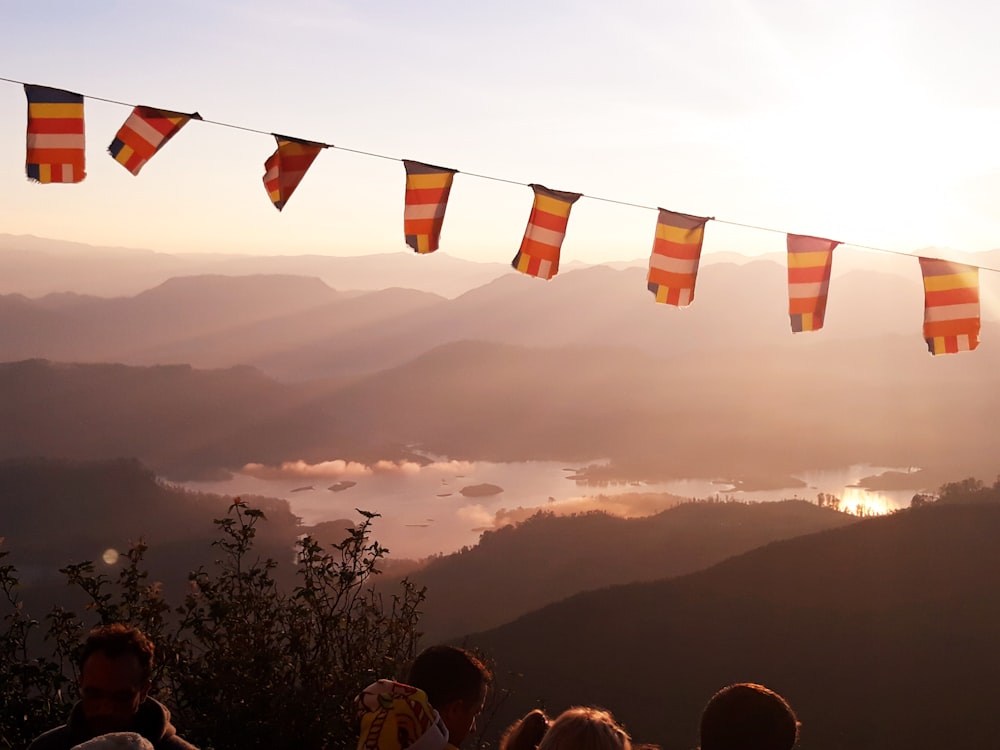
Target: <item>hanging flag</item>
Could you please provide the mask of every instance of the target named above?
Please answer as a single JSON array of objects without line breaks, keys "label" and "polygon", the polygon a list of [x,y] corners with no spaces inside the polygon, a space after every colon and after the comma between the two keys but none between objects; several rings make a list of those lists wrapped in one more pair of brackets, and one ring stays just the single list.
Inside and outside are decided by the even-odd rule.
[{"label": "hanging flag", "polygon": [[693,302],[695,286],[704,236],[704,227],[709,219],[670,211],[660,208],[647,278],[648,289],[655,295],[656,302],[682,307],[688,306]]},{"label": "hanging flag", "polygon": [[832,266],[832,252],[839,242],[815,237],[787,234],[789,313],[793,332],[815,331],[823,328]]},{"label": "hanging flag", "polygon": [[327,145],[305,141],[275,134],[278,147],[274,154],[266,160],[263,181],[272,202],[278,210],[282,210],[316,157]]},{"label": "hanging flag", "polygon": [[82,95],[54,88],[24,84],[28,105],[26,172],[28,179],[42,183],[79,183],[85,178],[84,99]]},{"label": "hanging flag", "polygon": [[136,106],[118,132],[108,148],[108,153],[134,175],[138,175],[143,166],[165,144],[191,119],[202,120],[198,113],[186,114],[143,106]]},{"label": "hanging flag", "polygon": [[925,298],[923,333],[929,352],[933,355],[975,350],[979,343],[980,320],[979,276],[977,267],[938,259],[920,257],[919,261],[923,278]]},{"label": "hanging flag", "polygon": [[403,159],[406,175],[405,204],[404,213],[404,234],[407,245],[420,254],[431,253],[438,249],[441,230],[450,191],[456,170],[439,167]]},{"label": "hanging flag", "polygon": [[519,250],[512,262],[512,266],[522,273],[546,279],[550,279],[558,273],[559,257],[573,203],[580,198],[582,194],[550,190],[540,185],[531,184],[535,195],[533,206],[525,233]]}]

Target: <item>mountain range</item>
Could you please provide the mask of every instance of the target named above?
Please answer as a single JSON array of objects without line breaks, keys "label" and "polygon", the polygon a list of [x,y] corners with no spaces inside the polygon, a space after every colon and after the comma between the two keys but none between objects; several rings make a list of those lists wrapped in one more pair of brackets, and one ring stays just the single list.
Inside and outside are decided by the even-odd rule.
[{"label": "mountain range", "polygon": [[[635,265],[582,267],[566,271],[547,284],[492,265],[487,280],[452,297],[420,288],[429,273],[402,279],[390,269],[416,261],[410,255],[327,259],[348,269],[333,288],[319,276],[279,275],[230,275],[217,272],[172,277],[133,295],[106,298],[81,293],[82,287],[54,272],[50,278],[36,268],[38,251],[0,251],[0,270],[27,254],[29,272],[0,274],[6,284],[24,283],[20,291],[0,296],[0,361],[42,358],[58,361],[127,363],[136,365],[188,364],[205,369],[249,364],[281,380],[299,380],[369,373],[402,364],[438,346],[464,339],[539,347],[570,346],[628,346],[673,361],[683,355],[717,352],[736,358],[765,357],[771,348],[807,351],[834,341],[891,335],[908,336],[915,351],[922,351],[922,289],[913,258],[878,259],[871,269],[861,269],[857,258],[834,275],[825,329],[815,333],[792,335],[787,318],[785,268],[778,258],[735,261],[724,255],[701,268],[695,304],[682,310],[655,304],[645,287],[645,269]],[[988,302],[1000,296],[997,275],[983,273],[983,320],[1000,320],[1000,310]],[[385,269],[377,289],[352,289],[366,267]],[[23,290],[37,287],[34,277],[68,285],[54,293],[32,298]],[[108,278],[120,264],[137,263],[131,254],[113,262],[100,254],[92,262]],[[245,259],[251,268],[283,268],[281,258]],[[84,262],[64,252],[50,257],[56,265]],[[443,268],[441,278],[470,278]]]},{"label": "mountain range", "polygon": [[[202,371],[186,365],[135,367],[117,364],[62,364],[36,360],[0,364],[0,419],[9,427],[0,434],[0,457],[44,455],[84,459],[136,456],[170,477],[187,478],[237,469],[248,463],[396,458],[409,454],[408,446],[455,458],[502,461],[611,459],[625,478],[789,476],[807,468],[859,464],[925,468],[919,489],[932,489],[953,476],[993,475],[993,426],[1000,417],[1000,402],[990,397],[1000,361],[1000,350],[990,348],[951,357],[930,357],[912,337],[890,335],[742,352],[694,352],[666,359],[632,347],[588,346],[536,347],[463,340],[434,348],[402,364],[371,373],[285,383],[247,366]],[[983,337],[997,335],[997,324],[986,324]]]},{"label": "mountain range", "polygon": [[736,681],[762,682],[788,698],[802,723],[802,746],[820,750],[904,748],[930,750],[946,747],[994,747],[998,729],[993,688],[1000,664],[994,638],[1000,623],[1000,600],[990,594],[1000,583],[1000,507],[994,505],[926,507],[773,543],[683,577],[593,590],[534,611],[507,625],[459,640],[484,650],[496,660],[499,690],[511,690],[494,721],[498,727],[540,704],[553,715],[571,704],[597,704],[612,710],[637,740],[660,743],[664,750],[686,750],[696,746],[699,712],[716,689]]},{"label": "mountain range", "polygon": [[[702,502],[681,504],[651,516],[623,518],[597,512],[562,517],[542,511],[520,523],[483,533],[478,544],[454,554],[433,557],[417,570],[405,572],[410,581],[428,588],[420,624],[427,644],[501,625],[530,611],[580,592],[617,584],[670,578],[704,569],[727,558],[778,540],[857,523],[859,518],[799,500],[755,504]],[[398,577],[390,574],[378,584],[389,590],[396,586]]]}]

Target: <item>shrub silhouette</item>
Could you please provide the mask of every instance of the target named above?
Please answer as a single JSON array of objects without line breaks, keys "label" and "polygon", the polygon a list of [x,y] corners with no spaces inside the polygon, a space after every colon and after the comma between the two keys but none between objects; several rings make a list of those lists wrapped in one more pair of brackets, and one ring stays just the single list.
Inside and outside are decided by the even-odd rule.
[{"label": "shrub silhouette", "polygon": [[115,582],[87,561],[61,569],[69,582],[87,594],[87,623],[75,613],[55,606],[42,623],[29,617],[17,596],[18,579],[14,565],[0,564],[0,589],[6,597],[4,627],[0,634],[0,748],[21,748],[43,730],[64,722],[76,694],[75,651],[87,628],[98,623],[123,622],[142,628],[157,646],[154,696],[170,705],[179,732],[204,750],[342,748],[357,741],[351,702],[358,691],[377,677],[398,676],[415,652],[423,591],[404,579],[397,593],[382,596],[369,586],[386,549],[370,538],[376,514],[359,510],[361,521],[328,550],[307,535],[295,544],[296,584],[288,591],[275,581],[276,560],[254,557],[253,541],[264,513],[236,499],[226,518],[215,520],[219,536],[213,544],[221,554],[212,569],[200,568],[188,575],[189,588],[180,606],[171,607],[143,567],[144,543],[133,544]]}]

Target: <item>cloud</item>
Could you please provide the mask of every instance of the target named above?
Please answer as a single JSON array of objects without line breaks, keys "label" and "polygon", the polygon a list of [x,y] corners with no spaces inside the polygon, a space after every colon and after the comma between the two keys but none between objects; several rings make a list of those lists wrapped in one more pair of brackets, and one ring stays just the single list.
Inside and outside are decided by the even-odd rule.
[{"label": "cloud", "polygon": [[241,472],[258,479],[290,479],[364,477],[379,474],[414,475],[428,471],[457,474],[470,473],[474,467],[473,463],[466,461],[436,461],[425,465],[412,461],[379,460],[372,464],[336,459],[312,464],[303,460],[289,461],[273,466],[257,463],[248,463],[242,467]]},{"label": "cloud", "polygon": [[379,460],[371,467],[374,472],[386,474],[401,474],[414,475],[420,473],[421,469],[421,465],[415,462],[409,461],[403,461],[397,462],[389,460]]},{"label": "cloud", "polygon": [[370,476],[373,472],[373,468],[361,463],[337,459],[334,460],[311,464],[301,460],[288,462],[284,462],[278,466],[269,466],[257,463],[249,463],[243,466],[240,472],[259,479],[303,478],[330,478]]},{"label": "cloud", "polygon": [[471,524],[476,528],[489,527],[495,523],[494,514],[478,503],[472,505],[464,506],[457,509],[456,514],[459,518]]}]

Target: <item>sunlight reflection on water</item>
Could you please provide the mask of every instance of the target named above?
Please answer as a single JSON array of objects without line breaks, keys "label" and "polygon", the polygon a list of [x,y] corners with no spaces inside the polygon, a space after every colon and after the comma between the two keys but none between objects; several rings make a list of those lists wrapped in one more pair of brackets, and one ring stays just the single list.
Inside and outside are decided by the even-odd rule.
[{"label": "sunlight reflection on water", "polygon": [[[354,485],[336,492],[328,488],[351,484],[332,476],[262,477],[241,473],[226,481],[186,483],[193,490],[230,495],[258,494],[288,499],[292,510],[308,525],[339,519],[357,519],[356,508],[381,513],[375,524],[375,537],[397,557],[419,558],[438,553],[448,553],[477,542],[482,529],[493,527],[498,511],[524,508],[553,509],[574,505],[574,499],[601,495],[621,498],[631,493],[667,493],[685,498],[725,497],[757,502],[797,498],[815,502],[818,492],[829,493],[842,498],[842,508],[853,511],[859,504],[878,514],[908,506],[915,489],[879,493],[854,486],[860,479],[894,469],[861,464],[840,469],[803,472],[797,476],[807,487],[743,492],[734,490],[731,484],[698,478],[651,483],[639,482],[600,483],[597,487],[573,480],[574,467],[563,462],[523,462],[513,463],[440,461],[418,470],[374,472],[365,476],[351,476]],[[498,494],[471,497],[461,494],[462,488],[489,483],[503,488]],[[616,504],[617,512],[628,512],[628,502]]]}]

